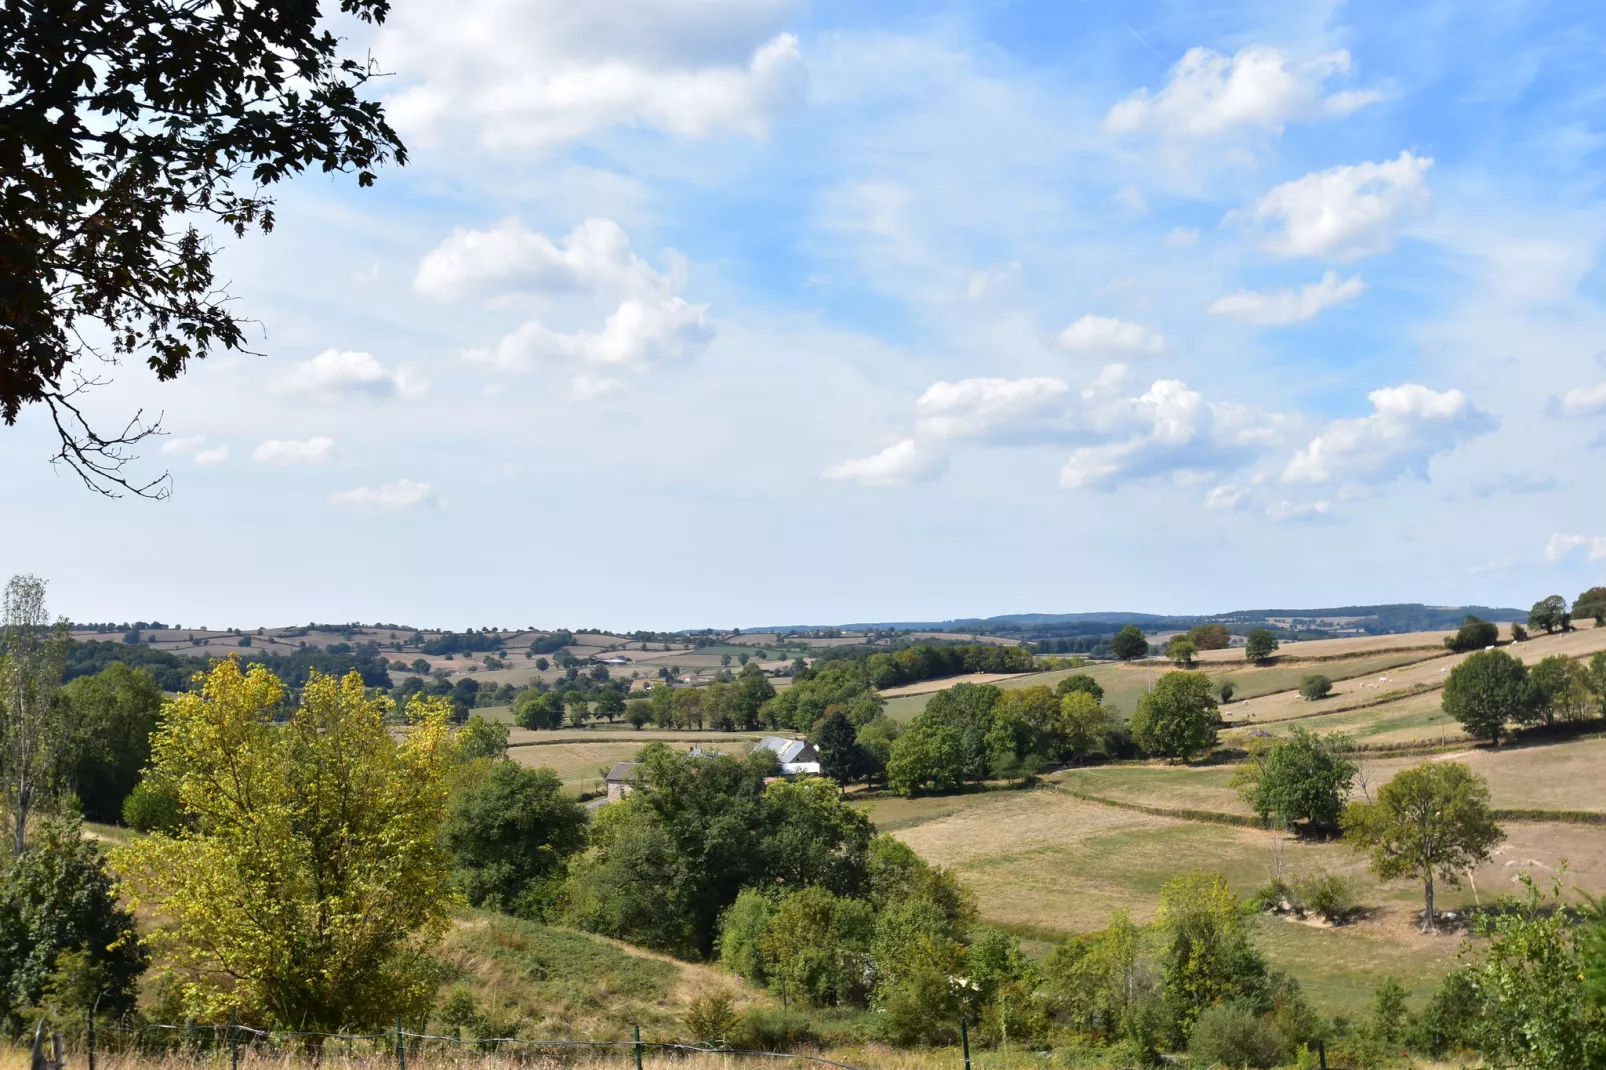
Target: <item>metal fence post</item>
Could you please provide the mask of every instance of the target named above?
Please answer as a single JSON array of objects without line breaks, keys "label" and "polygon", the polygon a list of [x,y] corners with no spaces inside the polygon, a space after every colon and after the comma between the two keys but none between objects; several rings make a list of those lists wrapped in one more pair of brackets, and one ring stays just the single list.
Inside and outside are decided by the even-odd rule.
[{"label": "metal fence post", "polygon": [[965,1070],[971,1070],[971,1061],[970,1048],[968,1038],[968,1027],[965,1017],[961,1015],[960,1023],[964,1064]]},{"label": "metal fence post", "polygon": [[405,1042],[402,1027],[402,1019],[399,1013],[396,1016],[396,1047],[399,1070],[406,1070],[405,1047]]},{"label": "metal fence post", "polygon": [[633,1045],[635,1066],[635,1070],[642,1070],[642,1044],[639,1024],[634,1026],[634,1041]]},{"label": "metal fence post", "polygon": [[58,1032],[52,1032],[52,1065],[55,1070],[63,1070],[64,1065],[62,1035]]},{"label": "metal fence post", "polygon": [[86,1056],[87,1070],[96,1070],[95,1031],[95,1024],[94,1009],[92,1008],[87,1012],[86,1031]]},{"label": "metal fence post", "polygon": [[237,1008],[231,1008],[231,1016],[229,1028],[229,1039],[231,1059],[231,1070],[238,1070],[238,1036],[237,1029],[238,1023]]},{"label": "metal fence post", "polygon": [[1328,1070],[1325,1049],[1325,1044],[1322,1038],[1318,1037],[1317,1040],[1319,1064],[1320,1070]]}]

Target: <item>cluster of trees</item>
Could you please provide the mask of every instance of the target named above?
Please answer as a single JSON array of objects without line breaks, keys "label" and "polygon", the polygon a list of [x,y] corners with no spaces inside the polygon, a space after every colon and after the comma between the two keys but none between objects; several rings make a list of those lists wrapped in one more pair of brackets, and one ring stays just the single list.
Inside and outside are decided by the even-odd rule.
[{"label": "cluster of trees", "polygon": [[922,643],[893,652],[871,654],[865,662],[872,687],[887,688],[939,677],[968,673],[1025,673],[1038,668],[1038,661],[1028,648],[985,643],[944,645]]},{"label": "cluster of trees", "polygon": [[1552,725],[1561,722],[1578,722],[1606,715],[1606,651],[1596,653],[1586,667],[1582,662],[1561,654],[1547,656],[1531,668],[1505,650],[1497,649],[1475,651],[1449,672],[1442,700],[1442,709],[1460,723],[1469,735],[1495,744],[1514,727]]},{"label": "cluster of trees", "polygon": [[773,715],[765,712],[769,703],[776,697],[776,690],[756,663],[748,663],[734,676],[726,672],[720,675],[727,677],[703,688],[676,688],[664,683],[655,684],[650,690],[647,698],[630,700],[624,707],[624,718],[638,730],[648,724],[661,728],[710,729],[721,731],[753,730],[761,724],[774,725]]},{"label": "cluster of trees", "polygon": [[1032,776],[1048,765],[1081,760],[1095,753],[1130,751],[1130,745],[1110,713],[1101,704],[1103,690],[1089,675],[1077,674],[1064,678],[1055,689],[1044,686],[1005,690],[992,685],[962,683],[934,695],[920,714],[891,742],[885,769],[889,788],[904,795],[954,790],[966,783],[997,777],[1012,779]]},{"label": "cluster of trees", "polygon": [[435,638],[421,643],[419,648],[423,654],[435,656],[445,655],[470,654],[483,651],[498,651],[504,648],[504,640],[495,631],[470,629],[463,633],[445,632]]}]

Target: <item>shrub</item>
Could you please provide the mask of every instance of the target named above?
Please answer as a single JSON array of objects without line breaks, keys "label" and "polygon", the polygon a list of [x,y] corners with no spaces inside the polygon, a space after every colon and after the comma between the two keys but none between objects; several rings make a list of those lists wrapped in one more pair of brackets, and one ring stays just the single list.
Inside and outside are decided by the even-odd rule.
[{"label": "shrub", "polygon": [[162,793],[142,782],[137,785],[124,801],[122,807],[122,817],[124,824],[138,831],[147,833],[155,831],[171,832],[177,829],[181,822],[181,812],[177,799],[170,795]]},{"label": "shrub", "polygon": [[818,1042],[807,1016],[791,1010],[768,1007],[756,1007],[739,1016],[728,1034],[727,1045],[738,1050],[789,1052],[801,1047],[814,1045]]},{"label": "shrub", "polygon": [[731,993],[724,991],[702,994],[689,1004],[684,1016],[684,1025],[691,1038],[699,1043],[725,1047],[740,1023],[741,1016],[734,1008]]},{"label": "shrub", "polygon": [[1279,1065],[1283,1060],[1282,1041],[1275,1031],[1249,1010],[1231,1003],[1216,1005],[1203,1011],[1194,1027],[1189,1044],[1189,1052],[1196,1059],[1206,1064],[1217,1064],[1234,1068],[1252,1067],[1267,1068]]},{"label": "shrub", "polygon": [[1230,679],[1222,681],[1219,688],[1219,696],[1220,702],[1224,704],[1230,702],[1236,691],[1236,685]]},{"label": "shrub", "polygon": [[1459,653],[1484,649],[1495,644],[1498,640],[1498,626],[1475,616],[1468,615],[1455,635],[1446,638],[1443,643],[1450,651]]},{"label": "shrub", "polygon": [[1330,678],[1322,674],[1310,674],[1305,677],[1301,683],[1300,692],[1305,699],[1311,701],[1317,701],[1327,696],[1331,692],[1333,684]]},{"label": "shrub", "polygon": [[1346,919],[1356,906],[1356,894],[1352,881],[1340,875],[1319,872],[1296,882],[1296,891],[1305,908],[1332,923],[1338,923]]}]

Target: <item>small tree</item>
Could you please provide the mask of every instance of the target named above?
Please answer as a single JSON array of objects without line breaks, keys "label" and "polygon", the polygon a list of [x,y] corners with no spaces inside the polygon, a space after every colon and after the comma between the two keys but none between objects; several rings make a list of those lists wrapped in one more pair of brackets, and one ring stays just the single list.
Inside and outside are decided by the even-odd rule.
[{"label": "small tree", "polygon": [[1261,628],[1252,630],[1247,637],[1245,652],[1246,659],[1253,663],[1262,663],[1270,659],[1281,645],[1272,630]]},{"label": "small tree", "polygon": [[910,727],[893,741],[887,765],[888,785],[895,793],[910,796],[927,791],[952,791],[963,783],[964,760],[960,730],[950,725],[937,723],[922,716],[915,718]]},{"label": "small tree", "polygon": [[1200,650],[1226,649],[1230,644],[1230,633],[1224,625],[1217,623],[1197,625],[1188,631],[1187,638]]},{"label": "small tree", "polygon": [[645,699],[632,699],[626,704],[625,719],[635,730],[640,730],[652,720],[652,710],[651,703]]},{"label": "small tree", "polygon": [[31,815],[51,807],[58,787],[57,767],[67,757],[68,733],[63,704],[56,701],[70,639],[65,621],[51,622],[45,604],[45,581],[30,575],[17,575],[7,583],[0,613],[0,800],[10,821],[13,854],[20,855],[26,846]]},{"label": "small tree", "polygon": [[1222,874],[1191,871],[1171,878],[1163,887],[1157,921],[1170,940],[1163,962],[1162,990],[1185,1037],[1205,1009],[1228,1001],[1254,1006],[1267,1000],[1267,976],[1264,961],[1246,938],[1235,897]]},{"label": "small tree", "polygon": [[1379,790],[1376,801],[1351,802],[1340,818],[1346,839],[1356,850],[1370,853],[1370,867],[1381,880],[1418,879],[1424,883],[1424,932],[1436,932],[1434,905],[1435,879],[1457,888],[1464,873],[1489,858],[1492,848],[1505,838],[1491,816],[1489,791],[1485,781],[1462,763],[1430,761],[1399,773]]},{"label": "small tree", "polygon": [[1065,695],[1060,701],[1060,732],[1065,749],[1072,758],[1078,762],[1101,749],[1112,722],[1109,713],[1090,692],[1074,691]]},{"label": "small tree", "polygon": [[863,765],[857,741],[857,730],[841,708],[835,708],[828,714],[816,732],[816,746],[819,753],[822,774],[835,780],[840,784],[847,784],[863,776]]},{"label": "small tree", "polygon": [[1565,721],[1580,721],[1593,713],[1594,697],[1590,692],[1588,671],[1581,663],[1566,655],[1557,654],[1542,659],[1529,673],[1534,711],[1547,726],[1559,719]]},{"label": "small tree", "polygon": [[1066,677],[1059,681],[1054,693],[1062,698],[1074,692],[1083,692],[1092,696],[1095,701],[1102,701],[1104,694],[1104,690],[1092,675],[1082,673],[1077,673]]},{"label": "small tree", "polygon": [[1199,673],[1172,671],[1162,676],[1153,689],[1140,697],[1131,725],[1134,738],[1149,754],[1184,760],[1215,745],[1217,736],[1218,708],[1208,677]]},{"label": "small tree", "polygon": [[1446,648],[1453,652],[1460,653],[1481,650],[1494,645],[1498,642],[1498,626],[1475,616],[1468,615],[1454,635],[1447,637],[1444,641]]},{"label": "small tree", "polygon": [[1326,697],[1332,690],[1333,684],[1330,678],[1322,674],[1309,674],[1301,681],[1300,694],[1308,701],[1316,701]]},{"label": "small tree", "polygon": [[1344,743],[1341,737],[1319,737],[1297,726],[1288,737],[1274,740],[1263,739],[1252,742],[1249,759],[1236,769],[1232,782],[1246,801],[1264,819],[1275,818],[1285,826],[1303,825],[1310,829],[1337,829],[1345,801],[1358,770],[1356,764],[1341,754]]},{"label": "small tree", "polygon": [[1498,744],[1505,725],[1510,722],[1522,723],[1527,720],[1533,708],[1534,694],[1525,664],[1503,651],[1493,650],[1473,653],[1449,673],[1441,703],[1443,710],[1461,724],[1469,735]]},{"label": "small tree", "polygon": [[1148,655],[1149,645],[1142,632],[1136,625],[1129,624],[1118,631],[1111,641],[1111,650],[1118,659],[1125,661],[1137,660]]},{"label": "small tree", "polygon": [[550,769],[527,769],[510,761],[500,759],[453,793],[442,828],[442,842],[452,857],[454,883],[473,905],[486,905],[509,912],[538,916],[542,906],[542,883],[559,874],[565,858],[582,846],[586,821],[585,812],[572,796],[565,794],[562,780]]},{"label": "small tree", "polygon": [[1172,639],[1168,644],[1166,652],[1168,657],[1180,668],[1191,668],[1199,649],[1194,643],[1185,638],[1178,637]]}]

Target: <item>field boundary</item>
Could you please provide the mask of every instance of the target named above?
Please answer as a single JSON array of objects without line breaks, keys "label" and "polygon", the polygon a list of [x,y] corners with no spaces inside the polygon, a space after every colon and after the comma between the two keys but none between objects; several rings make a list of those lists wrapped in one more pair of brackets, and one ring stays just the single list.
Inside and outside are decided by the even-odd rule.
[{"label": "field boundary", "polygon": [[[1368,709],[1391,704],[1444,688],[1444,683],[1430,683],[1386,693],[1363,702],[1345,706],[1336,706],[1311,712],[1306,712],[1284,717],[1272,718],[1251,722],[1223,722],[1223,728],[1250,728],[1264,725],[1277,724]],[[1291,688],[1281,692],[1271,692],[1266,696],[1285,693],[1297,689]],[[1247,703],[1254,699],[1239,700]]]},{"label": "field boundary", "polygon": [[1258,817],[1217,811],[1164,807],[1126,801],[1079,790],[1060,783],[1053,789],[1078,799],[1112,807],[1157,816],[1200,822],[1261,829],[1266,827]]}]

